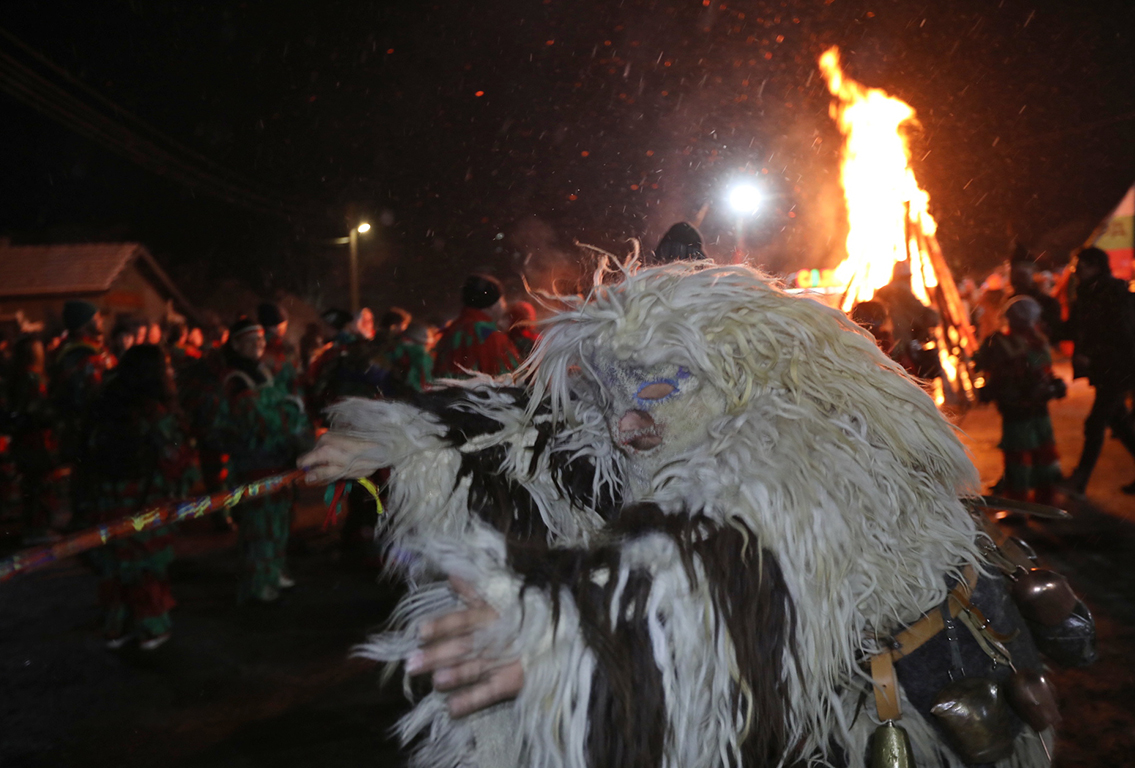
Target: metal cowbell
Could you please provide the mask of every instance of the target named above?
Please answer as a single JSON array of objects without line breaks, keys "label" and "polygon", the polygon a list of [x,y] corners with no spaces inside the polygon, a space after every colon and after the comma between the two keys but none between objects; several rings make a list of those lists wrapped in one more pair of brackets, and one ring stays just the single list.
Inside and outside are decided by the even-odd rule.
[{"label": "metal cowbell", "polygon": [[869,768],[916,768],[909,736],[904,728],[893,721],[888,720],[876,728],[871,740]]}]

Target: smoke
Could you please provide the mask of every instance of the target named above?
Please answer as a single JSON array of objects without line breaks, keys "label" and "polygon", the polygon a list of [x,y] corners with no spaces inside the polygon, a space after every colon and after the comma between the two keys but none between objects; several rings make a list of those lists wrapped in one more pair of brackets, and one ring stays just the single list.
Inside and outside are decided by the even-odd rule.
[{"label": "smoke", "polygon": [[562,295],[579,293],[595,268],[598,261],[593,254],[572,244],[564,243],[550,224],[534,216],[520,220],[510,234],[510,241],[517,250],[518,269],[532,290]]}]

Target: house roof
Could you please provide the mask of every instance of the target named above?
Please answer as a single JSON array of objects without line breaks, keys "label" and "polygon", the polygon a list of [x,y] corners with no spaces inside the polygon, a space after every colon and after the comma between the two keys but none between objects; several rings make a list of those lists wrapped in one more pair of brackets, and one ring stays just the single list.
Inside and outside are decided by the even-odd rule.
[{"label": "house roof", "polygon": [[21,246],[0,245],[0,298],[84,295],[105,293],[126,267],[136,260],[140,260],[158,288],[187,310],[192,311],[192,307],[142,244],[128,243],[85,243]]}]

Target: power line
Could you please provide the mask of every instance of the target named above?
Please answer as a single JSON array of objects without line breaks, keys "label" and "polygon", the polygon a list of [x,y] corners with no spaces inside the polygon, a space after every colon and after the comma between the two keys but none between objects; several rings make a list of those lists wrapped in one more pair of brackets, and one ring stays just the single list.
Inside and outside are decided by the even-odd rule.
[{"label": "power line", "polygon": [[190,161],[182,158],[151,140],[143,137],[119,120],[105,115],[40,75],[12,56],[0,51],[0,90],[57,121],[76,133],[89,139],[149,170],[191,188],[257,212],[285,218],[327,219],[327,210],[313,204],[279,197],[255,188],[261,185],[246,180],[172,139],[72,77],[6,31],[0,28],[0,36],[10,41],[122,116],[159,140],[172,145],[183,154],[189,155]]}]

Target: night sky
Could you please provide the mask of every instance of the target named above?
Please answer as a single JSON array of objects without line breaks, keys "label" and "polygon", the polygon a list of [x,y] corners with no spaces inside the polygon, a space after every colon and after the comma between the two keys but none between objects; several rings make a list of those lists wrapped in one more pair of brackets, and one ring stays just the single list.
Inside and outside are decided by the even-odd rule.
[{"label": "night sky", "polygon": [[[204,303],[219,282],[234,277],[265,294],[287,288],[321,305],[345,302],[345,249],[325,242],[346,233],[349,215],[378,225],[362,242],[364,301],[380,308],[394,302],[437,319],[453,308],[455,287],[473,269],[489,269],[518,287],[522,267],[537,285],[568,274],[580,258],[573,240],[625,252],[632,236],[652,245],[670,223],[710,206],[703,227],[710,253],[729,254],[736,226],[722,199],[731,180],[750,175],[767,191],[768,205],[745,228],[754,259],[772,271],[832,265],[843,255],[837,131],[827,112],[831,100],[815,62],[826,47],[839,44],[848,76],[908,100],[922,121],[914,139],[915,172],[929,192],[943,250],[956,269],[979,273],[1006,256],[1013,238],[1061,262],[1135,181],[1135,2],[1037,2],[1019,0],[724,2],[717,0],[465,0],[380,2],[18,2],[0,5],[0,26],[82,83],[82,88],[0,35],[2,74],[19,65],[63,87],[69,95],[113,117],[92,91],[134,114],[157,132],[120,115],[114,118],[208,177],[190,188],[168,168],[146,169],[0,92],[0,232],[18,242],[131,239],[145,242],[192,298]],[[209,195],[222,178],[228,201]]]}]

